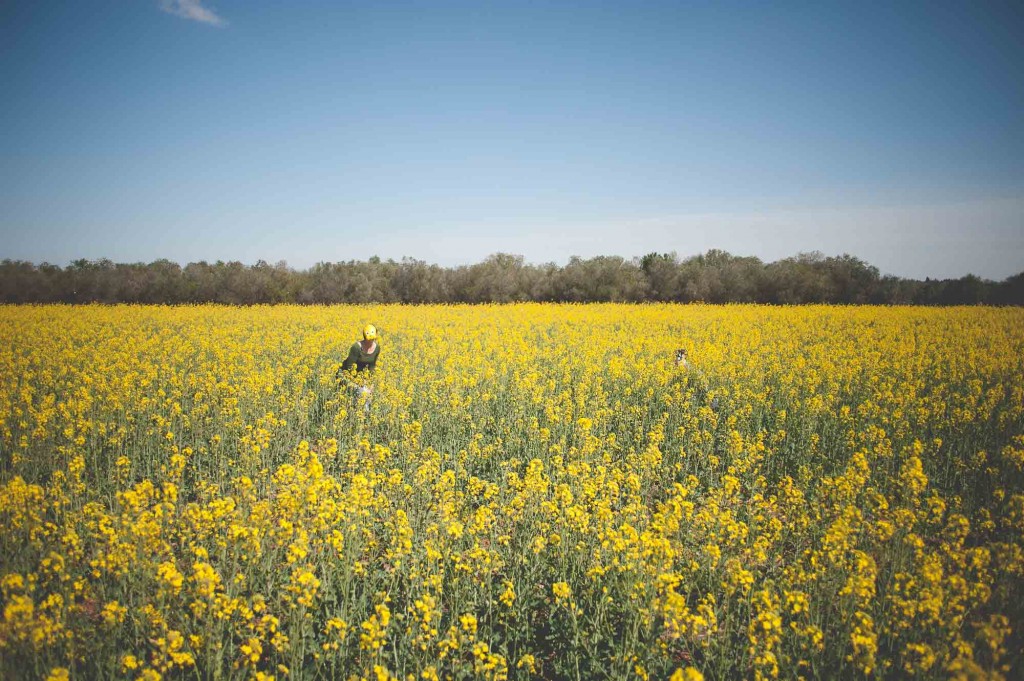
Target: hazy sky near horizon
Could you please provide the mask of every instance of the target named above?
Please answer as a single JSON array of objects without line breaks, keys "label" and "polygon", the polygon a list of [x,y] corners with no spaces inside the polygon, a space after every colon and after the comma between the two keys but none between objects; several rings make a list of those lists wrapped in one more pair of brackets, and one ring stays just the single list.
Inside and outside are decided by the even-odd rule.
[{"label": "hazy sky near horizon", "polygon": [[63,264],[78,258],[144,261],[284,260],[301,269],[321,261],[410,257],[444,265],[478,262],[495,251],[522,254],[528,262],[565,262],[570,257],[676,251],[682,258],[715,248],[772,261],[804,251],[856,255],[890,275],[953,278],[970,273],[997,280],[1024,270],[1024,6],[1021,2],[749,3],[721,2],[370,2],[226,0],[93,0],[82,2],[7,0],[0,13],[0,257]]}]

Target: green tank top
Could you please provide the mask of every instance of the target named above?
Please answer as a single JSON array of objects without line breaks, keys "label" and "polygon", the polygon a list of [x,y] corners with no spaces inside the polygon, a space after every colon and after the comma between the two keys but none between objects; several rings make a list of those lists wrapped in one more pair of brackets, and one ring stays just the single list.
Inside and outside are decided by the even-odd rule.
[{"label": "green tank top", "polygon": [[352,346],[347,357],[344,361],[341,367],[342,371],[347,371],[354,365],[357,372],[361,372],[365,370],[374,371],[380,351],[380,342],[375,343],[373,351],[368,353],[364,351],[360,342],[356,341]]}]

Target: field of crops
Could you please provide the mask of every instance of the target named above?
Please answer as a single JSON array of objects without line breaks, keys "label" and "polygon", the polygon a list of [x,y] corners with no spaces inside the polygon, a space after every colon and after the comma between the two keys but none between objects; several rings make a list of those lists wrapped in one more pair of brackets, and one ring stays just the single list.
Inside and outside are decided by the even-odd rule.
[{"label": "field of crops", "polygon": [[[0,679],[147,679],[446,679],[1021,678],[1024,661],[1024,310],[982,308],[883,308],[627,305],[530,305],[468,307],[0,307]],[[336,372],[348,348],[368,321],[380,329],[381,354],[372,405],[337,387]],[[689,369],[674,366],[674,349],[688,350]]]}]

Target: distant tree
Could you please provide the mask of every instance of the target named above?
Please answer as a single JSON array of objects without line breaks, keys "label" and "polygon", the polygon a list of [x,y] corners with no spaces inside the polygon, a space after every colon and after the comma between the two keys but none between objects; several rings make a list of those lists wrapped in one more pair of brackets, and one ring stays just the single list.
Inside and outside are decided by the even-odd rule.
[{"label": "distant tree", "polygon": [[993,289],[990,302],[999,305],[1024,305],[1024,271],[1006,279],[1002,282],[996,285]]},{"label": "distant tree", "polygon": [[765,297],[764,302],[783,304],[822,303],[832,301],[835,296],[834,285],[829,276],[824,257],[819,251],[807,253],[801,253],[796,256],[777,261],[766,268],[766,279],[764,287]]},{"label": "distant tree", "polygon": [[0,264],[0,302],[7,303],[21,303],[37,301],[48,302],[51,293],[47,290],[48,282],[39,270],[30,262],[5,259]]},{"label": "distant tree", "polygon": [[876,304],[906,305],[914,304],[921,294],[921,282],[908,279],[903,279],[889,274],[880,279],[875,288],[870,302]]},{"label": "distant tree", "polygon": [[342,274],[341,270],[342,266],[336,263],[318,262],[310,270],[306,276],[299,300],[303,303],[324,304],[341,301]]},{"label": "distant tree", "polygon": [[391,280],[397,265],[391,260],[384,262],[378,256],[373,256],[365,263],[353,261],[350,273],[350,294],[346,302],[359,303],[382,303],[397,302],[397,297],[391,286]]},{"label": "distant tree", "polygon": [[829,287],[831,298],[828,302],[841,303],[866,303],[871,301],[875,294],[875,290],[879,284],[880,274],[878,269],[851,255],[843,254],[842,256],[826,258],[822,264],[830,283]]},{"label": "distant tree", "polygon": [[462,301],[474,303],[489,302],[506,303],[528,299],[524,261],[523,256],[504,253],[496,253],[489,256],[481,263],[472,265],[462,271],[460,280],[463,287],[459,297]]},{"label": "distant tree", "polygon": [[712,249],[703,254],[692,257],[681,263],[679,279],[682,283],[682,301],[701,301],[711,303],[742,302],[756,302],[759,296],[761,281],[763,277],[763,264],[757,257],[735,257],[724,250]]},{"label": "distant tree", "polygon": [[552,302],[558,300],[557,289],[558,284],[557,280],[561,269],[554,263],[548,263],[529,267],[526,273],[526,282],[528,299],[537,302]]},{"label": "distant tree", "polygon": [[399,301],[405,303],[437,303],[448,302],[448,282],[443,269],[436,265],[428,265],[426,262],[406,257],[401,262],[396,269],[391,285]]},{"label": "distant tree", "polygon": [[250,304],[254,302],[251,293],[253,288],[250,279],[246,275],[246,266],[239,261],[231,261],[227,262],[217,261],[214,265],[215,278],[217,285],[214,302],[233,305],[244,304]]},{"label": "distant tree", "polygon": [[968,274],[962,278],[946,282],[939,303],[946,305],[973,305],[985,303],[989,295],[990,287],[987,282],[972,274]]},{"label": "distant tree", "polygon": [[70,291],[66,293],[66,302],[86,303],[91,302],[112,303],[120,301],[119,290],[119,279],[116,266],[111,260],[105,258],[93,261],[85,259],[79,259],[72,262],[66,270]]},{"label": "distant tree", "polygon": [[250,303],[276,303],[293,302],[295,298],[295,293],[291,275],[286,262],[280,261],[275,265],[271,265],[263,260],[259,260],[250,268],[245,277],[243,297]]},{"label": "distant tree", "polygon": [[183,270],[183,287],[186,302],[195,303],[213,302],[216,298],[218,284],[214,267],[204,261],[189,263]]},{"label": "distant tree", "polygon": [[415,303],[545,301],[597,302],[601,301],[754,302],[787,304],[816,303],[959,305],[975,304],[1024,305],[1024,272],[997,283],[971,275],[951,280],[918,280],[879,275],[878,269],[849,254],[828,258],[817,252],[804,253],[767,264],[755,257],[736,256],[714,249],[681,261],[675,253],[652,252],[630,261],[618,256],[572,257],[566,265],[525,263],[522,255],[495,252],[480,263],[445,268],[407,257],[400,262],[373,257],[365,261],[323,262],[298,272],[281,260],[272,265],[262,259],[249,267],[238,261],[194,262],[183,267],[166,259],[145,263],[114,263],[108,259],[74,261],[66,267],[7,259],[0,262],[0,303],[217,303],[234,304],[285,303],[319,304],[342,303]]},{"label": "distant tree", "polygon": [[640,266],[646,278],[647,283],[648,299],[658,301],[681,301],[682,290],[680,266],[676,252],[660,254],[652,251],[640,259]]},{"label": "distant tree", "polygon": [[625,260],[618,256],[599,256],[586,260],[574,255],[557,278],[556,296],[559,300],[575,302],[638,302],[645,299],[647,283],[639,264]]}]

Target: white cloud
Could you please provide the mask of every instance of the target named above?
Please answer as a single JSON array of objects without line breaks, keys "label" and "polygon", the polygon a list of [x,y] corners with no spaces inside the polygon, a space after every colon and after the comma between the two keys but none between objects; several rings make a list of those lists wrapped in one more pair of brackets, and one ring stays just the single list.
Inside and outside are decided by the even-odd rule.
[{"label": "white cloud", "polygon": [[202,6],[202,0],[160,0],[160,8],[166,12],[184,18],[215,26],[222,26],[227,23],[213,11],[207,8]]}]

